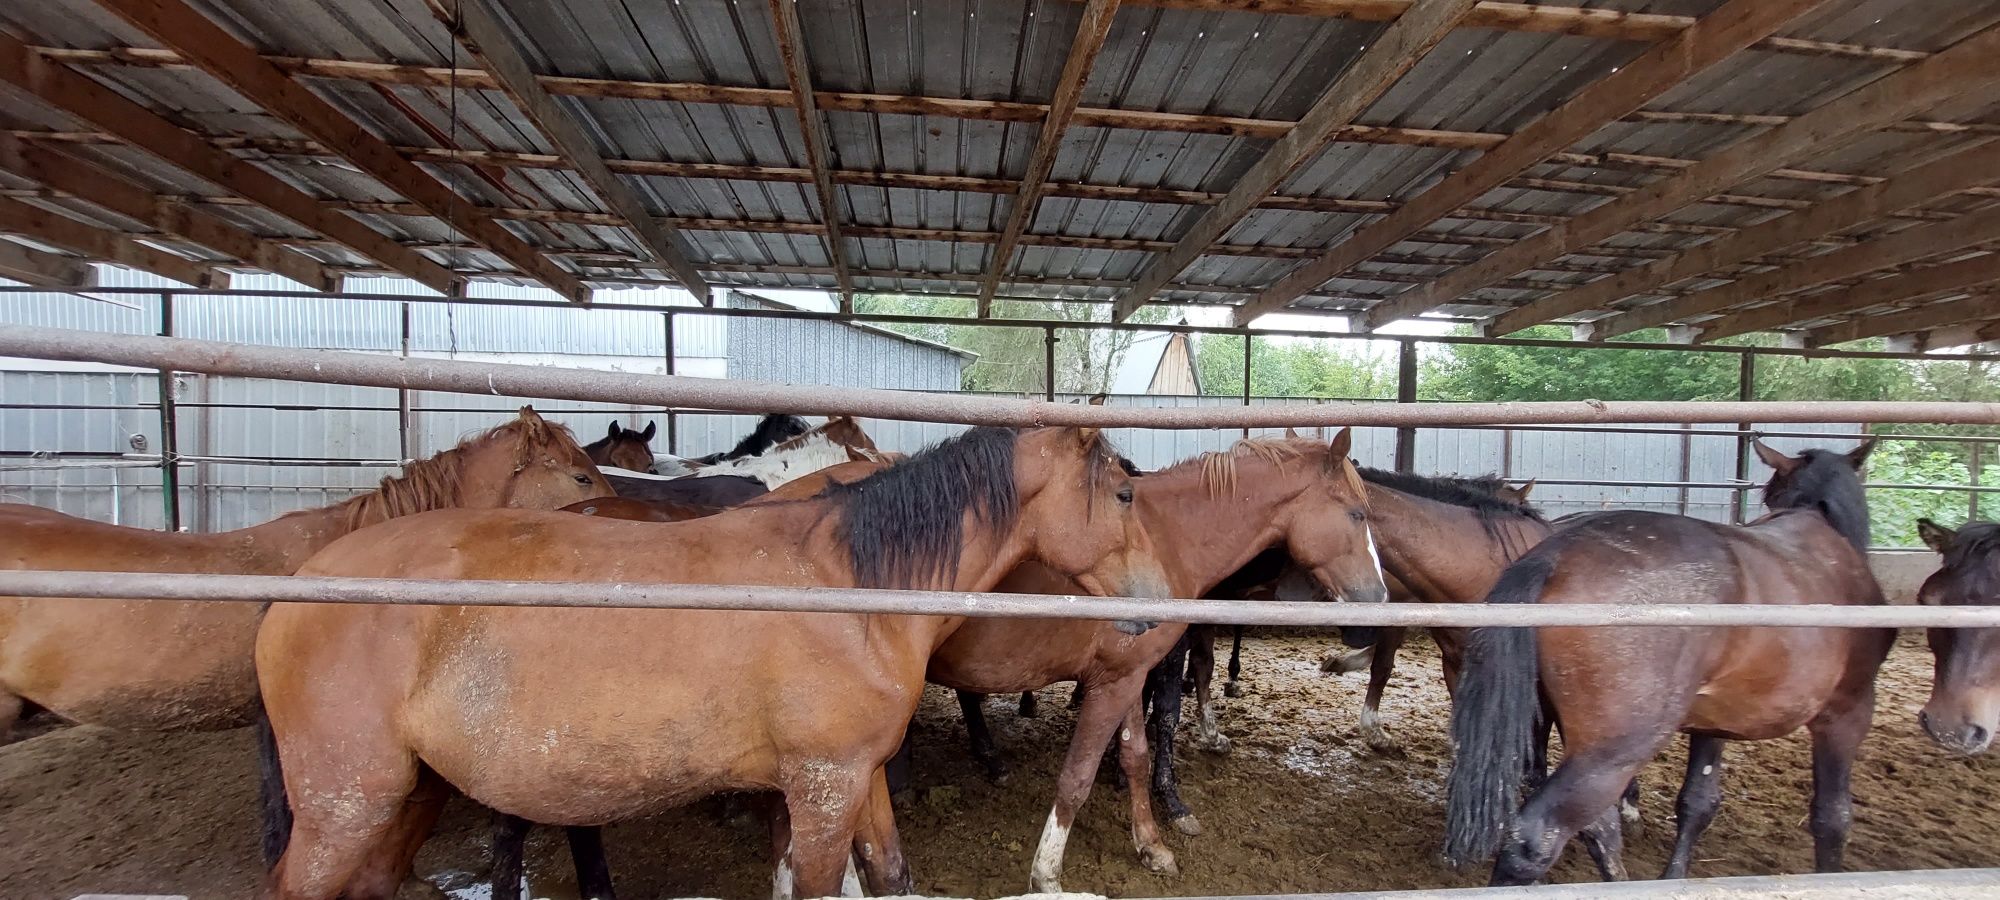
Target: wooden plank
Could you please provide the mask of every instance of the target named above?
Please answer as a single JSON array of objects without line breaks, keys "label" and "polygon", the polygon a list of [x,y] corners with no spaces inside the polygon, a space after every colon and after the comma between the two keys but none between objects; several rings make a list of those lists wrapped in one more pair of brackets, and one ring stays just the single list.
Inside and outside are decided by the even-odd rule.
[{"label": "wooden plank", "polygon": [[195,207],[152,192],[90,162],[0,134],[0,168],[14,174],[141,223],[157,231],[182,238],[258,268],[283,276],[315,290],[338,291],[340,277],[313,259],[251,233]]},{"label": "wooden plank", "polygon": [[16,39],[0,31],[0,79],[65,113],[98,126],[122,141],[330,239],[432,289],[449,293],[455,278],[449,270],[346,215],[322,206],[318,201],[248,161],[241,160],[77,72],[42,59]]},{"label": "wooden plank", "polygon": [[433,14],[451,29],[456,39],[477,59],[520,110],[534,123],[603,203],[622,219],[625,227],[637,236],[640,249],[682,280],[683,286],[705,305],[710,302],[708,285],[690,260],[691,246],[671,227],[659,221],[631,187],[608,168],[596,144],[542,86],[508,31],[486,0],[429,0]]},{"label": "wooden plank", "polygon": [[0,231],[24,236],[38,242],[148,272],[179,283],[200,288],[227,288],[228,276],[207,265],[144,245],[119,233],[88,224],[17,200],[0,198]]},{"label": "wooden plank", "polygon": [[263,60],[256,51],[180,0],[95,0],[108,12],[180,53],[193,64],[275,116],[297,127],[391,190],[424,207],[467,238],[513,265],[517,270],[573,302],[588,303],[590,289],[499,223],[476,212],[476,205],[394,151],[391,146],[350,119],[326,101]]},{"label": "wooden plank", "polygon": [[988,317],[995,292],[1013,263],[1012,257],[1040,201],[1066,131],[1076,111],[1085,84],[1108,35],[1120,0],[1088,0],[1025,172],[1019,189],[1012,201],[1008,220],[990,257],[987,272],[981,284],[977,302],[977,317]]},{"label": "wooden plank", "polygon": [[[1817,348],[1869,338],[1949,328],[2000,316],[2000,298],[1990,293],[1979,293],[1967,297],[1878,315],[1860,317],[1804,332],[1804,345]],[[1926,342],[1928,346],[1955,346],[1992,339],[1969,334],[1953,343]]]},{"label": "wooden plank", "polygon": [[1930,294],[1967,288],[2000,278],[2000,254],[1989,253],[1952,263],[1912,270],[1904,274],[1864,282],[1851,288],[1786,299],[1766,306],[1744,311],[1704,324],[1696,341],[1706,342],[1787,324],[1838,315],[1885,304],[1899,303]]},{"label": "wooden plank", "polygon": [[1296,127],[1276,142],[1237,181],[1223,198],[1198,218],[1168,252],[1157,257],[1135,280],[1135,285],[1117,300],[1113,310],[1113,321],[1124,321],[1269,196],[1294,169],[1319,153],[1342,128],[1352,123],[1445,37],[1473,6],[1474,0],[1417,0],[1327,87]]},{"label": "wooden plank", "polygon": [[[1584,213],[1565,226],[1551,229],[1491,255],[1417,291],[1403,309],[1420,311],[1448,302],[1544,260],[1562,255],[1566,248],[1600,240],[1803,157],[1826,152],[1846,142],[1955,97],[1971,96],[2000,87],[2000,25],[1990,27],[1923,61],[1876,80],[1769,131],[1735,143],[1696,166]],[[1488,334],[1501,335],[1588,309],[1559,293],[1489,320]]]},{"label": "wooden plank", "polygon": [[87,261],[27,247],[11,241],[0,240],[0,278],[6,278],[32,286],[56,288],[75,288],[92,286],[95,273]]},{"label": "wooden plank", "polygon": [[[1286,306],[1303,294],[1493,189],[1768,34],[1824,0],[1733,0],[1716,12],[1590,86],[1389,215],[1358,230],[1319,259],[1288,274],[1241,308],[1234,318],[1239,327]],[[1369,330],[1421,311],[1415,301],[1398,298],[1381,305],[1364,320]]]},{"label": "wooden plank", "polygon": [[812,84],[810,63],[795,0],[770,0],[776,39],[785,68],[804,142],[804,151],[819,204],[826,248],[838,288],[840,312],[853,312],[853,289],[841,224],[845,216],[831,173],[831,153],[825,132],[825,120],[818,107]]},{"label": "wooden plank", "polygon": [[[1802,211],[1742,229],[1729,239],[1710,241],[1675,255],[1567,291],[1571,305],[1586,309],[1603,309],[1619,298],[1649,293],[1679,281],[1718,270],[1873,220],[1945,195],[2000,181],[2000,141],[1977,146],[1912,169],[1893,178],[1843,194]],[[1591,322],[1593,340],[1646,327],[1622,314]]]}]

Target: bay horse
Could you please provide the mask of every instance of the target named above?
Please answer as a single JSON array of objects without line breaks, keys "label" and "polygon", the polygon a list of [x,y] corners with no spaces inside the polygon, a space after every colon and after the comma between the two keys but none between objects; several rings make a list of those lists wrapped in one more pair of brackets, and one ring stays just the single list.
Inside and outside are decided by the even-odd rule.
[{"label": "bay horse", "polygon": [[655,458],[649,444],[656,433],[657,423],[649,422],[643,430],[627,429],[614,419],[610,425],[606,436],[583,446],[583,450],[596,466],[611,467],[651,474],[654,470]]},{"label": "bay horse", "polygon": [[[257,645],[258,673],[295,822],[269,887],[278,898],[391,897],[440,812],[446,782],[497,812],[555,825],[591,825],[655,813],[719,791],[779,791],[790,823],[779,876],[803,897],[836,894],[852,847],[876,893],[908,892],[911,887],[881,772],[915,710],[930,653],[966,620],[960,617],[655,609],[507,608],[278,604],[267,617]],[[1134,514],[1131,484],[1096,429],[981,427],[864,479],[806,500],[766,504],[686,522],[660,524],[522,511],[426,513],[348,535],[311,559],[301,572],[320,575],[982,590],[1032,558],[1101,595],[1165,596],[1165,574]]]},{"label": "bay horse", "polygon": [[[370,492],[331,506],[294,512],[250,528],[218,533],[166,532],[110,525],[27,505],[0,505],[0,566],[7,569],[289,575],[321,548],[359,527],[438,508],[519,506],[553,508],[580,498],[610,495],[608,486],[566,430],[524,407],[516,418],[425,460],[413,461]],[[0,741],[26,710],[39,708],[73,722],[137,730],[219,730],[251,725],[258,707],[251,652],[263,607],[259,604],[191,601],[63,599],[0,597]]]},{"label": "bay horse", "polygon": [[[1677,837],[1663,878],[1685,877],[1696,840],[1719,808],[1723,742],[1778,738],[1805,726],[1812,736],[1813,794],[1809,819],[1818,871],[1838,871],[1851,822],[1850,769],[1873,716],[1875,675],[1895,636],[1894,629],[1735,627],[1475,628],[1468,638],[1451,729],[1457,752],[1448,784],[1446,858],[1460,865],[1495,855],[1494,884],[1527,884],[1546,874],[1571,836],[1581,836],[1607,879],[1624,878],[1617,799],[1636,775],[1678,731],[1689,734],[1688,772],[1677,802]],[[1884,600],[1867,561],[1868,511],[1859,473],[1873,442],[1846,453],[1813,448],[1794,458],[1758,442],[1753,447],[1774,473],[1763,491],[1770,513],[1743,527],[1660,513],[1627,511],[1575,515],[1503,573],[1487,603],[1880,604]],[[1516,799],[1536,755],[1538,713],[1562,732],[1563,761],[1518,808]]]},{"label": "bay horse", "polygon": [[[1988,751],[2000,718],[2000,628],[1936,628],[1928,630],[1928,642],[1934,656],[1934,681],[1930,697],[1918,715],[1921,728],[1942,747],[1970,756]],[[1991,605],[2000,601],[2000,540],[2000,525],[1986,522],[1969,522],[1955,531],[1922,518],[1917,524],[1924,542],[1943,556],[1941,567],[1924,582],[1918,593],[1918,603],[1935,606]]]},{"label": "bay horse", "polygon": [[[1282,549],[1318,582],[1328,597],[1363,602],[1386,600],[1371,537],[1372,528],[1361,482],[1348,458],[1352,431],[1343,428],[1328,445],[1315,440],[1257,439],[1240,441],[1227,452],[1205,454],[1134,480],[1136,512],[1166,568],[1171,597],[1201,597],[1267,549]],[[932,654],[926,678],[957,691],[975,754],[996,778],[1001,771],[981,707],[981,694],[1025,692],[1063,681],[1077,681],[1083,700],[1057,783],[1057,795],[1032,859],[1031,886],[1037,892],[1058,893],[1063,852],[1078,809],[1088,796],[1107,744],[1116,744],[1130,791],[1132,835],[1143,865],[1155,872],[1175,873],[1173,855],[1161,839],[1147,788],[1150,770],[1141,697],[1148,672],[1180,639],[1186,625],[1163,624],[1137,637],[1109,622],[1071,619],[986,619],[968,620]],[[1075,594],[1076,584],[1043,566],[1027,565],[1008,576],[999,589],[1019,593]]]}]

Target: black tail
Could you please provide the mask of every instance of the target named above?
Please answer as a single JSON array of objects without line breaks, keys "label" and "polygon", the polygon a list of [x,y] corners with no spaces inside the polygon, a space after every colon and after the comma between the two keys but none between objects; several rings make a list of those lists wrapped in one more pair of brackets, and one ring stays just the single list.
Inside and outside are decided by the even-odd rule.
[{"label": "black tail", "polygon": [[[1472,630],[1468,638],[1453,709],[1452,736],[1456,757],[1448,780],[1446,860],[1457,867],[1491,860],[1518,812],[1522,781],[1532,756],[1539,712],[1537,647],[1533,628],[1493,627]],[[1531,554],[1508,567],[1486,599],[1487,603],[1535,603],[1555,568],[1552,554]]]},{"label": "black tail", "polygon": [[254,724],[259,759],[260,799],[262,810],[262,851],[267,870],[275,866],[288,844],[293,822],[274,733],[266,713],[260,701]]}]

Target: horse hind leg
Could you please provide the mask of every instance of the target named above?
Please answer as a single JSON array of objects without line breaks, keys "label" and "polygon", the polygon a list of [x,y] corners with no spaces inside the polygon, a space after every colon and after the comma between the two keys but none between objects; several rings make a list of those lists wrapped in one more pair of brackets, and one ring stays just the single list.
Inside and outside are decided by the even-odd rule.
[{"label": "horse hind leg", "polygon": [[1628,873],[1622,859],[1623,847],[1623,838],[1621,818],[1616,806],[1605,810],[1578,834],[1604,881],[1612,882],[1628,880]]},{"label": "horse hind leg", "polygon": [[1720,785],[1724,740],[1712,736],[1690,735],[1685,779],[1676,804],[1676,839],[1671,855],[1661,875],[1661,879],[1678,879],[1687,877],[1695,843],[1714,818],[1721,803]]},{"label": "horse hind leg", "polygon": [[410,793],[387,827],[383,829],[374,847],[349,883],[345,896],[350,900],[392,900],[410,873],[417,853],[432,831],[452,790],[444,781],[426,768],[419,776],[417,786]]},{"label": "horse hind leg", "polygon": [[968,691],[955,691],[967,729],[971,753],[986,771],[988,778],[996,784],[1004,784],[1008,780],[1009,772],[994,743],[983,712],[984,695]]},{"label": "horse hind leg", "polygon": [[[1616,803],[1627,784],[1662,748],[1672,733],[1644,733],[1570,747],[1562,763],[1524,805],[1508,840],[1502,846],[1493,866],[1493,885],[1530,885],[1546,875],[1571,837],[1592,828],[1590,838],[1603,851],[1616,849],[1608,844],[1617,824]],[[1620,865],[1610,871],[1623,871]]]},{"label": "horse hind leg", "polygon": [[1852,821],[1851,776],[1854,761],[1871,725],[1873,706],[1873,687],[1871,683],[1854,699],[1835,710],[1824,712],[1807,726],[1812,736],[1813,790],[1809,826],[1814,838],[1816,871],[1824,873],[1842,871],[1845,845]]},{"label": "horse hind leg", "polygon": [[1020,717],[1032,719],[1039,717],[1039,701],[1034,691],[1023,691],[1020,696],[1017,710]]},{"label": "horse hind leg", "polygon": [[1213,701],[1212,686],[1215,667],[1211,632],[1208,636],[1209,653],[1201,652],[1202,643],[1198,640],[1191,645],[1188,666],[1189,676],[1195,690],[1196,704],[1196,748],[1214,754],[1228,754],[1232,749],[1228,738],[1220,732]]},{"label": "horse hind leg", "polygon": [[1173,755],[1182,704],[1181,673],[1186,664],[1187,651],[1185,644],[1179,644],[1146,676],[1152,703],[1148,720],[1148,736],[1154,758],[1153,771],[1153,791],[1164,807],[1173,827],[1184,835],[1198,836],[1202,830],[1198,820],[1179,796],[1177,772]]},{"label": "horse hind leg", "polygon": [[1245,626],[1237,625],[1232,627],[1232,642],[1230,658],[1227,668],[1227,678],[1223,691],[1224,697],[1237,698],[1241,696],[1240,678],[1241,666],[1241,649]]},{"label": "horse hind leg", "polygon": [[1396,755],[1402,752],[1399,743],[1387,734],[1380,724],[1379,706],[1387,684],[1394,672],[1396,654],[1404,639],[1403,628],[1385,628],[1380,631],[1373,647],[1369,682],[1359,720],[1359,729],[1365,744],[1374,752],[1385,755]]},{"label": "horse hind leg", "polygon": [[853,851],[860,864],[860,872],[870,896],[906,896],[915,894],[914,885],[896,826],[889,792],[883,774],[878,770],[871,780],[866,807],[862,810],[853,843]]}]

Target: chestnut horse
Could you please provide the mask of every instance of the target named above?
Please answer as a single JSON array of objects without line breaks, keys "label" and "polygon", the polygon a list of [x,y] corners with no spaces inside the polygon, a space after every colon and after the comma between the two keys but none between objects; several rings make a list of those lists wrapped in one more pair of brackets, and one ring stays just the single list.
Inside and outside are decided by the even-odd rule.
[{"label": "chestnut horse", "polygon": [[[656,609],[503,608],[280,604],[268,614],[257,644],[258,672],[296,822],[271,884],[280,898],[391,897],[442,808],[445,782],[502,813],[556,825],[591,825],[655,813],[716,792],[774,790],[784,795],[790,830],[779,878],[805,897],[836,894],[852,847],[875,892],[908,892],[910,884],[880,768],[897,747],[920,696],[929,654],[965,621],[961,617]],[[1130,483],[1095,429],[975,429],[870,477],[805,501],[766,504],[688,522],[659,524],[519,511],[429,513],[358,532],[326,548],[301,570],[314,575],[985,590],[1026,560],[1039,560],[1098,594],[1165,595],[1164,573],[1132,511]]]},{"label": "chestnut horse", "polygon": [[[1853,760],[1872,720],[1875,675],[1895,636],[1893,629],[1735,627],[1475,628],[1467,642],[1451,727],[1457,752],[1449,782],[1447,858],[1461,864],[1497,854],[1492,879],[1495,884],[1527,884],[1545,875],[1571,836],[1580,834],[1607,878],[1624,877],[1617,799],[1634,777],[1679,730],[1690,735],[1687,775],[1677,803],[1678,835],[1663,878],[1685,877],[1694,844],[1720,805],[1719,770],[1724,741],[1780,738],[1804,725],[1812,735],[1814,794],[1809,815],[1818,871],[1838,871],[1851,818],[1850,776]],[[1574,516],[1502,574],[1487,603],[1880,604],[1884,600],[1867,561],[1868,512],[1859,472],[1872,443],[1845,454],[1816,448],[1792,458],[1757,442],[1757,455],[1775,471],[1763,494],[1771,513],[1746,526],[1729,526],[1671,514],[1625,511]],[[1516,799],[1535,753],[1537,715],[1543,708],[1564,738],[1564,760],[1516,811]]]},{"label": "chestnut horse", "polygon": [[[1939,745],[1962,754],[1974,755],[1986,752],[2000,723],[2000,628],[1936,628],[1928,630],[1928,641],[1934,656],[1934,682],[1930,698],[1919,714],[1920,727]],[[1918,603],[1936,606],[1992,605],[2000,601],[2000,542],[2000,525],[1984,522],[1970,522],[1954,532],[1925,518],[1917,522],[1924,542],[1943,556],[1942,566],[1925,581],[1918,593]]]},{"label": "chestnut horse", "polygon": [[[0,504],[0,566],[11,569],[226,574],[290,574],[321,548],[354,529],[392,518],[445,507],[556,506],[611,491],[564,427],[546,422],[529,407],[515,419],[432,457],[409,463],[400,476],[384,478],[376,490],[332,506],[294,512],[257,526],[223,533],[174,533],[109,525],[30,506]],[[0,598],[0,740],[30,705],[74,722],[143,730],[215,730],[249,725],[258,707],[251,653],[263,607],[247,603]]]},{"label": "chestnut horse", "polygon": [[610,467],[651,474],[654,469],[654,456],[649,443],[656,434],[657,423],[649,422],[643,430],[625,429],[615,419],[610,425],[606,436],[583,446],[583,450],[596,466]]}]

